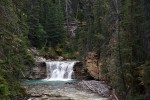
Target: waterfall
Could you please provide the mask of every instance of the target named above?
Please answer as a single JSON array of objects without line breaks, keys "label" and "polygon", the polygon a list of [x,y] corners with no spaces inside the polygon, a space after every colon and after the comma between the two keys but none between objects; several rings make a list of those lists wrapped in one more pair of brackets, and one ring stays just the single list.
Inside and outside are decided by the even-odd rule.
[{"label": "waterfall", "polygon": [[53,61],[49,62],[46,62],[47,73],[47,77],[46,80],[68,80],[72,79],[73,67],[76,62],[77,61]]}]

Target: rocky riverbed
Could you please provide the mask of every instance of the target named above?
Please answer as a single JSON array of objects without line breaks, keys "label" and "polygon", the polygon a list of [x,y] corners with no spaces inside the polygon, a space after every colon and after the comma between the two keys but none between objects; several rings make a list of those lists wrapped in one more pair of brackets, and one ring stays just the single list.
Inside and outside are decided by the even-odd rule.
[{"label": "rocky riverbed", "polygon": [[[26,91],[29,96],[28,100],[108,100],[109,91],[109,87],[108,87],[105,85],[101,84],[99,89],[101,88],[103,90],[100,95],[98,92],[91,90],[90,89],[91,85],[90,82],[83,81],[81,82],[52,82],[33,84],[28,84],[26,83],[22,85],[25,87]],[[97,85],[96,80],[95,82],[91,84],[95,84],[96,87]]]}]

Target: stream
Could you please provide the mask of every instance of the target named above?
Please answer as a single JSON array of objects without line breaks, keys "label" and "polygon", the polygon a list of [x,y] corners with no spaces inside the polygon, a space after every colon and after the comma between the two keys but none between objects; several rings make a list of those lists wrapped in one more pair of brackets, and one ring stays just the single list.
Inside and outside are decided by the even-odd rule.
[{"label": "stream", "polygon": [[[27,80],[23,82],[23,86],[26,90],[26,92],[28,95],[28,96],[27,100],[107,100],[107,97],[109,97],[109,86],[105,83],[101,81],[89,80],[91,81],[83,81],[85,80],[80,81],[72,78],[74,71],[73,69],[74,65],[79,61],[49,61],[45,62],[46,66],[43,68],[46,68],[46,73],[45,71],[46,78],[39,80]],[[35,74],[37,75],[41,74],[39,73],[41,69],[40,69],[35,72],[39,72]]]},{"label": "stream", "polygon": [[26,91],[29,96],[28,100],[107,100],[107,98],[102,97],[98,95],[98,94],[91,91],[90,90],[82,89],[77,85],[80,82],[76,80],[64,81],[54,81],[38,80],[31,80],[29,81],[25,81],[23,85],[25,87]]}]

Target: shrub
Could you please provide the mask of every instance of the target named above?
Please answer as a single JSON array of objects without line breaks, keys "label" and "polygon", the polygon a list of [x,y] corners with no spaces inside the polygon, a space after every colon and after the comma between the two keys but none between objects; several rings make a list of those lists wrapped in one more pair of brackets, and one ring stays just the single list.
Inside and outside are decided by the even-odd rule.
[{"label": "shrub", "polygon": [[2,97],[7,98],[9,95],[10,94],[8,89],[8,85],[6,81],[3,77],[0,77],[0,97]]}]

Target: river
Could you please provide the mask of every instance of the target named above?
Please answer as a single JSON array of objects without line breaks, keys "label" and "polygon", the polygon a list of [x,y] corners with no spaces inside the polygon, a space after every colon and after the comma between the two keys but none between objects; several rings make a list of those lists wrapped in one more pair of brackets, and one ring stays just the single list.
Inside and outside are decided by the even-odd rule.
[{"label": "river", "polygon": [[82,89],[77,85],[78,83],[78,81],[71,81],[73,82],[69,81],[70,82],[64,81],[51,81],[47,82],[42,80],[35,80],[37,81],[31,80],[33,81],[27,81],[22,85],[25,87],[26,91],[27,92],[29,96],[28,100],[107,100],[107,98],[105,98],[89,90]]}]

